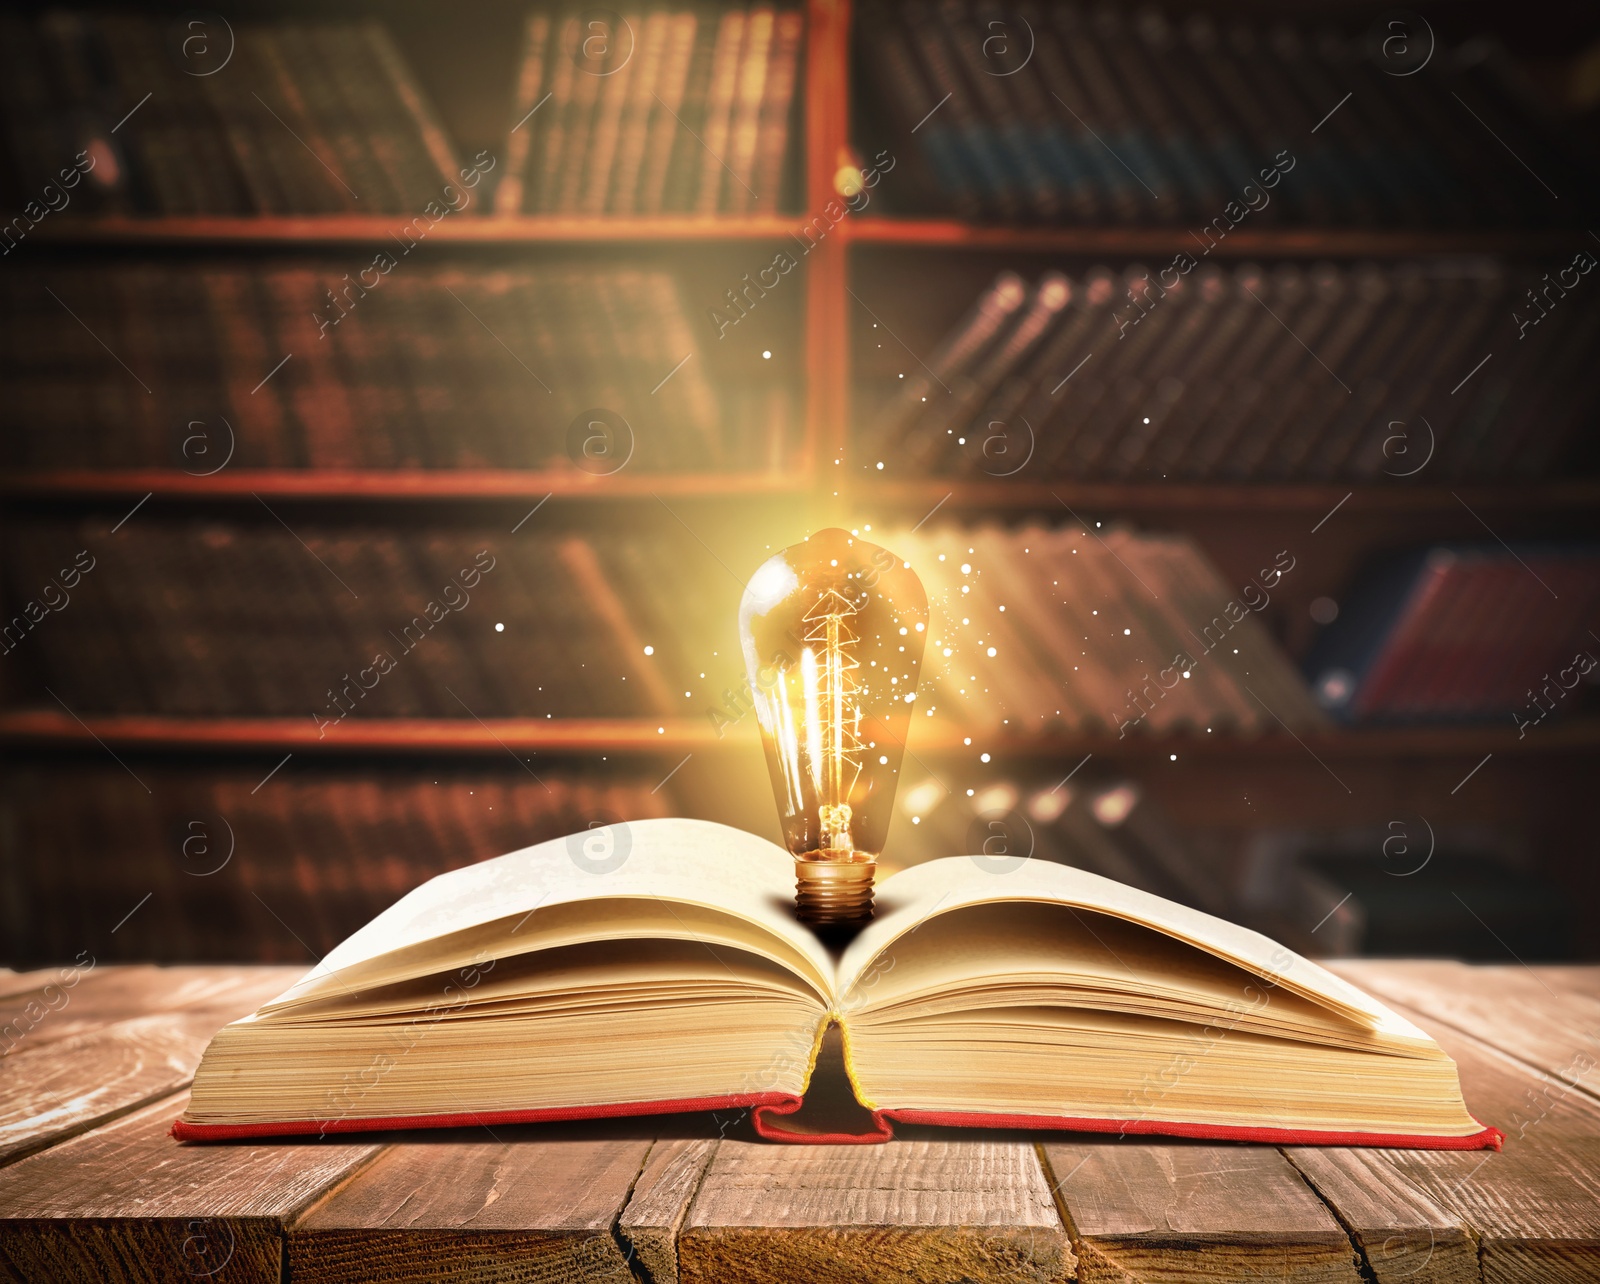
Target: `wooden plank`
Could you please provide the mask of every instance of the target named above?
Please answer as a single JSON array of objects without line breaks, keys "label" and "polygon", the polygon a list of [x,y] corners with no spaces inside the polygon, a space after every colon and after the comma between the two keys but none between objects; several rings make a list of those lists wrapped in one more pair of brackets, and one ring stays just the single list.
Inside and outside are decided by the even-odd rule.
[{"label": "wooden plank", "polygon": [[[1119,514],[1152,514],[1172,521],[1173,514],[1322,514],[1338,503],[1342,513],[1431,514],[1461,510],[1456,495],[1476,509],[1542,511],[1591,508],[1600,501],[1600,484],[1587,480],[1467,487],[1297,483],[1150,482],[1030,481],[1025,473],[1014,478],[972,480],[952,478],[877,480],[860,488],[880,512],[888,508],[924,512],[942,501],[941,510],[978,509],[1061,510],[1063,503],[1075,509]],[[864,221],[851,221],[850,228],[860,227]]]},{"label": "wooden plank", "polygon": [[188,1086],[211,1035],[241,1012],[229,1008],[132,1018],[5,1059],[6,1074],[0,1082],[0,1164],[4,1164]]},{"label": "wooden plank", "polygon": [[39,988],[0,1001],[0,1055],[12,1055],[37,1049],[136,1016],[179,1011],[218,1013],[219,1026],[250,1012],[294,983],[306,970],[298,967],[134,966],[100,966],[91,971],[80,971],[78,982],[69,986],[61,977],[64,970],[51,973]]},{"label": "wooden plank", "polygon": [[[311,215],[173,215],[154,217],[69,217],[40,226],[39,238],[72,245],[158,245],[240,247],[307,244],[322,245],[385,246],[405,224],[405,215],[339,214]],[[473,217],[434,223],[429,232],[430,241],[494,245],[723,243],[741,241],[786,239],[801,226],[798,217],[764,214],[757,216],[726,217],[682,215],[582,217],[554,215]]]},{"label": "wooden plank", "polygon": [[241,468],[201,477],[174,469],[145,468],[10,470],[0,480],[0,496],[59,499],[77,499],[152,494],[161,499],[223,503],[251,500],[252,494],[289,501],[336,500],[343,502],[515,501],[552,498],[553,502],[639,500],[657,496],[687,500],[754,499],[764,497],[800,497],[811,483],[805,471],[596,475],[573,469],[545,470],[435,468],[431,469],[285,469]]},{"label": "wooden plank", "polygon": [[221,1284],[277,1284],[282,1277],[282,1225],[306,1204],[379,1150],[374,1143],[334,1138],[310,1144],[272,1142],[218,1146],[179,1145],[166,1132],[186,1103],[181,1093],[0,1170],[0,1275],[38,1284],[91,1280],[127,1284],[204,1279]]},{"label": "wooden plank", "polygon": [[1345,976],[1385,1000],[1399,1002],[1477,1038],[1543,1072],[1600,1097],[1600,998],[1573,991],[1545,974],[1549,969],[1508,966],[1475,966],[1449,961],[1417,960],[1372,961],[1348,960],[1334,965]]},{"label": "wooden plank", "polygon": [[[1478,1117],[1508,1133],[1503,1153],[1405,1150],[1321,1151],[1330,1163],[1361,1163],[1374,1175],[1354,1201],[1349,1188],[1312,1163],[1302,1170],[1350,1227],[1379,1280],[1411,1278],[1403,1260],[1427,1256],[1421,1226],[1437,1226],[1439,1212],[1477,1241],[1479,1270],[1484,1284],[1581,1281],[1600,1279],[1600,1105],[1571,1083],[1530,1069],[1482,1041],[1396,1002],[1396,1009],[1426,1028],[1457,1063],[1467,1104]],[[1451,1239],[1434,1278],[1450,1279]],[[1379,1273],[1387,1260],[1380,1246],[1391,1241],[1393,1268]],[[1434,1264],[1426,1261],[1415,1278],[1426,1281]],[[1390,1200],[1385,1193],[1398,1188],[1402,1195]]]},{"label": "wooden plank", "polygon": [[[0,711],[0,746],[94,745],[97,740],[113,748],[407,754],[502,754],[508,749],[571,753],[667,753],[724,748],[744,752],[758,735],[743,724],[719,738],[704,718],[590,718],[540,719],[392,718],[348,719],[320,739],[311,720],[288,717],[202,717],[118,714],[97,716],[81,724],[62,711],[39,708]],[[1415,727],[1337,728],[1293,737],[1276,731],[1252,736],[1174,735],[1118,738],[1107,735],[1034,734],[1013,730],[984,741],[1013,758],[1077,760],[1086,753],[1118,760],[1150,759],[1174,751],[1215,759],[1266,762],[1310,749],[1322,757],[1381,762],[1412,758],[1467,758],[1487,752],[1532,757],[1571,753],[1600,746],[1600,717],[1583,717],[1556,724],[1536,737],[1517,739],[1514,728],[1484,727],[1461,728]],[[918,730],[918,753],[963,753],[963,727],[942,724]]]},{"label": "wooden plank", "polygon": [[1042,1147],[1068,1221],[1082,1284],[1139,1281],[1285,1279],[1321,1284],[1359,1284],[1357,1256],[1344,1229],[1286,1159],[1272,1148],[1096,1140],[1043,1143]]},{"label": "wooden plank", "polygon": [[18,971],[8,968],[0,968],[0,999],[8,999],[14,995],[26,993],[58,980],[63,969],[51,968],[43,968],[30,971]]},{"label": "wooden plank", "polygon": [[1033,1144],[1019,1141],[962,1138],[951,1140],[902,1140],[886,1145],[784,1146],[723,1140],[718,1145],[677,1240],[682,1284],[735,1280],[755,1284],[903,1281],[1067,1281],[1073,1276],[1074,1257]]},{"label": "wooden plank", "polygon": [[1441,1207],[1397,1171],[1387,1157],[1377,1152],[1357,1149],[1308,1147],[1285,1150],[1286,1157],[1337,1212],[1378,1284],[1478,1284],[1478,1242],[1461,1218]]},{"label": "wooden plank", "polygon": [[283,717],[197,717],[154,715],[106,715],[82,724],[58,709],[0,711],[0,744],[95,744],[96,740],[114,748],[255,751],[504,754],[507,748],[579,753],[676,752],[683,749],[744,748],[756,742],[757,731],[740,726],[720,739],[705,718],[506,718],[481,722],[465,718],[395,718],[349,719],[320,739],[310,719]]},{"label": "wooden plank", "polygon": [[[1008,227],[942,219],[875,217],[849,221],[848,230],[851,241],[906,246],[991,249],[1088,257],[1167,257],[1180,252],[1192,253],[1193,240],[1175,226],[1128,226],[1124,225]],[[1558,231],[1490,231],[1430,229],[1314,228],[1265,226],[1231,232],[1226,249],[1220,242],[1210,249],[1217,254],[1250,257],[1387,258],[1458,253],[1558,254],[1566,245]]]},{"label": "wooden plank", "polygon": [[1582,996],[1600,1000],[1600,966],[1590,965],[1539,965],[1534,969],[1542,980],[1555,989]]},{"label": "wooden plank", "polygon": [[718,1143],[712,1138],[677,1138],[655,1141],[618,1225],[619,1233],[654,1284],[679,1284],[677,1237]]},{"label": "wooden plank", "polygon": [[652,1143],[640,1138],[542,1140],[540,1129],[506,1129],[507,1141],[475,1131],[462,1141],[455,1132],[397,1143],[299,1219],[289,1233],[289,1269],[296,1284],[353,1284],[379,1278],[390,1284],[406,1281],[607,1281],[611,1284],[634,1284],[628,1256],[612,1232]]}]

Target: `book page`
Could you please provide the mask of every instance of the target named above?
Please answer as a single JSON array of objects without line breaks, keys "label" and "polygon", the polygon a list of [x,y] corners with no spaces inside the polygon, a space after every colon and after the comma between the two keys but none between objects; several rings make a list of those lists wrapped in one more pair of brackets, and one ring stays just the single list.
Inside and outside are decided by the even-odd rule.
[{"label": "book page", "polygon": [[1096,911],[1032,901],[971,905],[954,914],[936,916],[935,925],[901,935],[854,989],[842,994],[840,1004],[855,1030],[943,1015],[971,1019],[980,1011],[986,1020],[1004,1009],[1045,1005],[1164,1018],[1344,1047],[1437,1056],[1434,1046],[1412,1049],[1392,1036],[1383,1036],[1281,986],[1269,985],[1252,972],[1151,928]]},{"label": "book page", "polygon": [[877,894],[878,916],[845,950],[839,969],[838,994],[848,996],[881,955],[885,964],[896,940],[938,918],[966,907],[1016,901],[1049,903],[1096,911],[1142,924],[1233,963],[1368,1029],[1404,1040],[1428,1040],[1422,1031],[1349,983],[1263,935],[1196,910],[1076,868],[1040,860],[1010,861],[947,857],[903,870],[881,884]]},{"label": "book page", "polygon": [[341,943],[313,970],[273,1004],[342,989],[341,973],[367,976],[386,955],[425,953],[428,944],[502,923],[522,937],[535,936],[541,911],[552,912],[569,924],[590,906],[609,937],[616,937],[629,900],[649,902],[637,916],[642,937],[676,904],[713,910],[741,921],[788,947],[774,954],[803,960],[816,986],[830,992],[835,963],[814,935],[793,916],[794,876],[792,856],[773,843],[725,825],[689,819],[648,819],[544,843],[446,873],[424,883]]}]

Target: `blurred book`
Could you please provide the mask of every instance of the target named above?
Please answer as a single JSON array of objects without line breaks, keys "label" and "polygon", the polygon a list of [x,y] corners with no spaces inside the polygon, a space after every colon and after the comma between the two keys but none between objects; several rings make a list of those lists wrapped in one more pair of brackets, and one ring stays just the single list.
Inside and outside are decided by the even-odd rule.
[{"label": "blurred book", "polygon": [[[76,712],[295,716],[331,729],[349,717],[698,717],[717,713],[710,670],[733,609],[670,541],[646,541],[615,533],[437,531],[426,535],[360,527],[140,520],[113,533],[106,518],[71,523],[34,521],[18,528],[1,561],[8,600],[30,601],[80,554],[94,567],[35,624],[20,616],[3,638],[33,699],[48,706],[47,688]],[[917,569],[929,593],[931,623],[920,691],[906,709],[912,722],[934,717],[982,735],[1224,736],[1321,727],[1325,722],[1296,669],[1254,616],[1271,598],[1259,584],[1230,587],[1187,536],[983,526],[882,532],[879,536]],[[35,626],[49,645],[26,645]]]},{"label": "blurred book", "polygon": [[714,10],[658,8],[621,15],[601,10],[536,11],[528,15],[505,155],[508,167],[495,192],[496,213],[657,215],[666,213],[776,215],[786,208],[791,126],[804,24],[801,11],[758,3]]},{"label": "blurred book", "polygon": [[653,781],[616,773],[448,767],[285,767],[263,782],[272,767],[186,770],[140,763],[138,780],[118,767],[12,768],[0,779],[0,925],[11,960],[60,961],[86,949],[101,962],[123,960],[296,962],[319,957],[400,897],[439,873],[590,827],[672,814],[670,790],[652,790]]},{"label": "blurred book", "polygon": [[11,201],[37,223],[41,206],[78,213],[181,215],[400,213],[419,215],[460,192],[461,166],[433,108],[383,24],[375,20],[247,22],[235,28],[215,14],[156,15],[51,9],[32,17],[13,12],[0,19],[0,103],[9,153]]},{"label": "blurred book", "polygon": [[929,635],[912,720],[942,717],[976,733],[1022,737],[1066,732],[1126,738],[1176,733],[1205,737],[1319,728],[1327,722],[1292,663],[1257,618],[1282,574],[1292,572],[1292,559],[1260,573],[1261,582],[1230,586],[1193,540],[1181,534],[1067,527],[985,525],[879,529],[872,535],[911,564],[926,586],[930,609]]},{"label": "blurred book", "polygon": [[931,351],[925,368],[912,370],[863,422],[862,447],[898,474],[1040,479],[1395,483],[1426,468],[1428,478],[1536,479],[1582,469],[1600,388],[1586,373],[1600,330],[1600,295],[1566,302],[1574,310],[1559,342],[1522,345],[1456,396],[1444,396],[1520,302],[1518,272],[1488,259],[1424,264],[1217,266],[1094,268],[1074,278],[1051,270],[1032,283],[1003,270]]},{"label": "blurred book", "polygon": [[1030,3],[1004,8],[980,0],[874,0],[861,6],[859,52],[877,74],[861,78],[869,116],[882,117],[884,137],[912,132],[922,191],[906,196],[911,167],[887,198],[894,206],[999,222],[1203,224],[1224,234],[1239,224],[1489,226],[1556,223],[1563,213],[1522,166],[1586,183],[1581,123],[1550,96],[1492,38],[1439,48],[1419,29],[1402,42],[1388,27],[1358,35],[1275,22],[1267,29],[1230,15]]},{"label": "blurred book", "polygon": [[0,413],[0,461],[15,467],[173,467],[201,477],[229,467],[411,469],[556,467],[591,472],[775,468],[790,456],[794,397],[768,370],[752,378],[712,377],[707,360],[684,360],[697,346],[685,285],[670,272],[631,266],[450,267],[407,260],[417,243],[396,238],[354,267],[319,261],[119,262],[11,269],[0,283],[0,375],[9,391]]},{"label": "blurred book", "polygon": [[1460,545],[1438,545],[1385,558],[1369,566],[1333,620],[1316,639],[1304,665],[1319,704],[1344,721],[1391,721],[1511,718],[1525,731],[1548,717],[1570,713],[1600,681],[1600,549],[1588,544]]}]

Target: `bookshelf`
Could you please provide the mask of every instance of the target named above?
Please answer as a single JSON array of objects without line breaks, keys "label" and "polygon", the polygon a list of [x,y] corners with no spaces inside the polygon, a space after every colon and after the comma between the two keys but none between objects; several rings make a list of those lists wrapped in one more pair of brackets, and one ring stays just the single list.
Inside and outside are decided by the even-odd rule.
[{"label": "bookshelf", "polygon": [[[81,748],[93,745],[168,753],[194,751],[251,754],[287,752],[333,755],[503,755],[507,753],[650,755],[727,751],[747,754],[759,744],[755,728],[747,722],[720,735],[702,718],[533,718],[447,719],[373,718],[348,720],[320,736],[307,718],[108,715],[81,720],[56,710],[0,712],[0,734],[9,743],[40,748]],[[1027,735],[978,731],[967,734],[946,724],[917,730],[910,751],[944,760],[990,752],[1025,761],[1064,761],[1068,766],[1085,756],[1128,761],[1198,755],[1208,760],[1253,759],[1268,761],[1311,755],[1336,760],[1385,761],[1494,755],[1537,757],[1600,749],[1600,717],[1558,723],[1526,736],[1502,727],[1354,727],[1305,734],[1207,735],[1191,732],[1118,738],[1107,735]]]},{"label": "bookshelf", "polygon": [[[1337,589],[1375,539],[1441,537],[1474,530],[1462,507],[1492,516],[1497,532],[1596,534],[1600,479],[1578,478],[1499,485],[1123,482],[882,478],[855,457],[852,331],[860,306],[852,294],[868,263],[894,257],[936,268],[962,257],[1006,267],[1013,255],[1045,261],[1156,261],[1194,247],[1184,226],[996,226],[943,217],[869,214],[832,221],[836,171],[858,157],[852,122],[852,6],[849,0],[808,0],[798,113],[802,212],[739,217],[463,215],[442,221],[429,234],[429,252],[449,264],[578,250],[591,256],[715,254],[748,269],[761,253],[802,242],[823,220],[829,232],[809,243],[798,278],[800,431],[796,456],[782,470],[588,475],[574,469],[227,469],[209,478],[158,468],[13,470],[0,477],[0,494],[15,514],[56,516],[151,497],[153,510],[233,514],[264,500],[346,511],[368,524],[453,520],[547,498],[575,524],[593,507],[616,506],[638,527],[671,532],[674,520],[657,500],[766,508],[747,524],[777,531],[777,509],[809,525],[933,514],[999,522],[1076,514],[1170,525],[1216,541],[1240,566],[1283,529],[1307,530],[1331,509],[1374,522],[1366,540],[1348,538],[1295,583],[1293,605]],[[351,719],[320,739],[310,718],[72,717],[50,707],[0,710],[0,749],[13,754],[99,754],[103,748],[162,755],[302,753],[428,760],[530,753],[568,759],[655,758],[666,768],[684,754],[757,754],[748,724],[721,738],[704,718]],[[1563,759],[1566,769],[1592,763],[1600,751],[1600,721],[1580,717],[1521,739],[1510,727],[1350,728],[1306,736],[1113,738],[998,736],[985,746],[1006,763],[1065,770],[1086,756],[1157,767],[1172,753],[1318,779],[1318,759],[1363,762],[1400,775],[1419,762],[1433,770],[1462,758]],[[56,217],[37,226],[28,246],[55,261],[129,253],[263,260],[300,251],[361,250],[386,244],[403,217],[328,213],[320,216]],[[1517,229],[1262,226],[1240,228],[1215,247],[1216,258],[1347,262],[1479,255],[1534,259],[1570,253],[1583,233],[1555,228]],[[940,722],[919,731],[913,750],[940,764],[969,756],[961,732]],[[1576,800],[1539,832],[1575,839],[1583,832]],[[1417,802],[1400,779],[1372,814]],[[1517,801],[1502,794],[1491,804],[1504,819],[1522,820]],[[1295,645],[1310,627],[1302,621],[1285,638]]]},{"label": "bookshelf", "polygon": [[[406,221],[398,215],[334,215],[312,216],[184,216],[79,218],[44,224],[36,231],[41,242],[58,246],[137,247],[193,247],[211,249],[245,249],[274,247],[383,246]],[[442,221],[428,232],[429,242],[458,246],[671,245],[779,241],[798,233],[805,222],[800,216],[700,217],[663,215],[658,217],[614,216],[592,219],[578,217],[482,215]]]},{"label": "bookshelf", "polygon": [[[186,216],[73,218],[42,224],[34,234],[41,243],[67,247],[201,247],[209,249],[383,245],[404,222],[399,216],[327,215],[319,216]],[[779,241],[802,234],[815,214],[770,217],[608,216],[601,218],[487,215],[442,222],[428,234],[432,242],[461,246],[663,245]],[[844,220],[828,233],[844,243],[908,248],[967,249],[1121,258],[1170,255],[1195,247],[1185,229],[1166,227],[1009,227],[972,224],[946,219],[867,216]],[[1572,248],[1573,233],[1556,230],[1407,230],[1271,227],[1236,231],[1212,250],[1214,255],[1237,258],[1380,258],[1447,254],[1550,255]]]},{"label": "bookshelf", "polygon": [[[846,239],[856,244],[902,248],[961,249],[1057,254],[1076,257],[1165,258],[1197,248],[1191,233],[1180,227],[1007,227],[970,224],[951,219],[864,217],[848,223]],[[1266,227],[1236,229],[1209,252],[1225,258],[1391,258],[1422,255],[1472,254],[1547,255],[1571,249],[1573,234],[1559,231],[1496,231],[1449,229],[1438,231],[1341,228]]]},{"label": "bookshelf", "polygon": [[385,470],[287,469],[235,469],[207,477],[166,469],[70,469],[13,474],[0,481],[0,494],[15,499],[59,503],[150,495],[155,499],[215,502],[250,501],[253,496],[292,501],[357,501],[363,504],[534,500],[618,502],[661,497],[687,499],[748,499],[801,498],[811,493],[808,478],[787,473],[618,473],[607,477],[571,470],[479,470],[471,469]]}]

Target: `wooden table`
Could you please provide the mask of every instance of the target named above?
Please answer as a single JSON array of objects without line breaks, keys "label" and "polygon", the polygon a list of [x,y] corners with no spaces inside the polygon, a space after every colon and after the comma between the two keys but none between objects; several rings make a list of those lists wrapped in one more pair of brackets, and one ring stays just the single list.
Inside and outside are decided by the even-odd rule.
[{"label": "wooden table", "polygon": [[1600,1281],[1600,968],[1471,967],[1448,962],[1355,963],[1338,967],[1431,1030],[1458,1063],[1470,1108],[1508,1133],[1503,1154],[1285,1148],[910,1129],[889,1146],[787,1147],[757,1143],[737,1114],[222,1146],[180,1146],[166,1135],[209,1034],[286,986],[299,969],[97,967],[65,989],[57,972],[0,973],[0,1157],[0,1277],[30,1281],[547,1281],[960,1282],[1250,1280],[1432,1282]]}]

